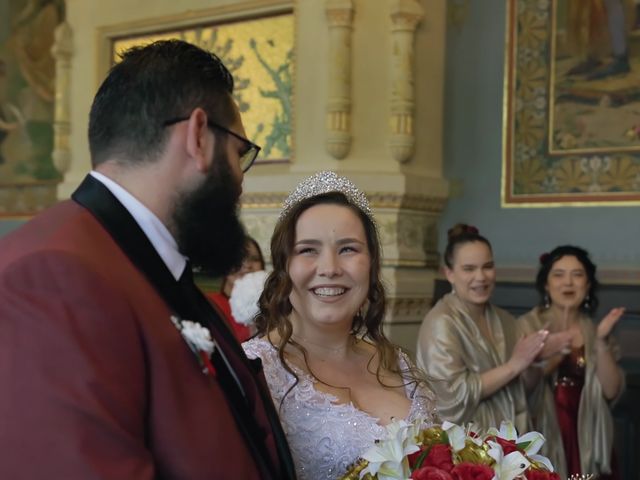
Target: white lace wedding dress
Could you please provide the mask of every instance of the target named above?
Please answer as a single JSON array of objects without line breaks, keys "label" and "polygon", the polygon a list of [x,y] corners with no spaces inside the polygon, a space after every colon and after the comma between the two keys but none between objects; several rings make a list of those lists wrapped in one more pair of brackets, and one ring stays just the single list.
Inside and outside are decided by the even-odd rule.
[{"label": "white lace wedding dress", "polygon": [[[335,479],[346,473],[347,467],[373,445],[376,439],[384,438],[386,428],[378,424],[377,419],[349,404],[334,404],[337,399],[331,395],[314,389],[314,379],[308,374],[294,367],[293,369],[299,378],[299,382],[293,390],[287,394],[281,407],[281,400],[295,380],[293,376],[282,367],[275,347],[265,340],[256,338],[242,344],[249,358],[261,357],[265,375],[275,405],[278,410],[291,450],[299,480]],[[405,387],[407,398],[413,400],[406,420],[411,421],[422,416],[429,422],[436,422],[434,395],[425,387],[412,382]],[[404,353],[398,351],[398,363],[401,370],[405,369],[410,365],[410,361]]]}]

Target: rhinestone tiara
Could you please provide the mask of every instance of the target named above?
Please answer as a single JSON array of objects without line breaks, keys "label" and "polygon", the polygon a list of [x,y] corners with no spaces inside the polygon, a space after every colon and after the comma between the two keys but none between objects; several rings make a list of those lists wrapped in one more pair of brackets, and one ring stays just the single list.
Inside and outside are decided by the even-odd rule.
[{"label": "rhinestone tiara", "polygon": [[307,178],[298,184],[285,200],[279,218],[282,219],[290,211],[293,206],[303,200],[322,194],[333,192],[338,192],[344,194],[352,205],[357,207],[373,220],[373,215],[368,201],[364,193],[357,188],[347,177],[338,176],[334,171],[321,171]]}]

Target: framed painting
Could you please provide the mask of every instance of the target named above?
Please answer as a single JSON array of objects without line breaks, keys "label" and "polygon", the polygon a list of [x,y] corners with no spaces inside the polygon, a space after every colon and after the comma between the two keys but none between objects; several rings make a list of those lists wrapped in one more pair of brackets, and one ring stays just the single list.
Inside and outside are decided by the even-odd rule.
[{"label": "framed painting", "polygon": [[[121,53],[131,47],[150,43],[157,40],[175,38],[190,42],[216,54],[230,70],[235,80],[234,96],[240,110],[248,138],[263,148],[255,164],[289,162],[292,150],[292,105],[294,69],[294,18],[292,5],[280,2],[262,2],[259,10],[247,5],[243,9],[236,5],[234,10],[219,8],[203,12],[190,12],[185,15],[102,29],[104,66],[109,67],[117,62]],[[107,71],[104,67],[100,77]]]},{"label": "framed painting", "polygon": [[54,32],[65,16],[65,0],[45,0],[37,2],[25,0],[7,0],[0,5],[0,217],[27,217],[55,203],[58,183],[63,179],[52,159],[54,132],[55,62],[51,49],[54,44]]},{"label": "framed painting", "polygon": [[507,9],[503,135],[502,205],[506,207],[640,205],[640,17],[635,0],[507,0]]}]

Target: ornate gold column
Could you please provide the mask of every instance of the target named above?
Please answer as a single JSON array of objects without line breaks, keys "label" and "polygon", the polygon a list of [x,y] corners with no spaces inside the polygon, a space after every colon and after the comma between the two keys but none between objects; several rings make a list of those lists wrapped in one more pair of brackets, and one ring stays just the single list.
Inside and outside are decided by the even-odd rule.
[{"label": "ornate gold column", "polygon": [[351,37],[353,24],[354,8],[352,0],[326,0],[326,12],[329,28],[328,89],[326,148],[330,155],[337,159],[342,159],[349,153],[351,142],[351,56],[352,44]]},{"label": "ornate gold column", "polygon": [[71,78],[71,59],[73,52],[73,34],[70,26],[66,21],[57,26],[55,33],[55,42],[51,50],[52,54],[55,59],[55,69],[56,73],[54,119],[53,127],[54,131],[54,143],[52,155],[54,166],[63,176],[68,171],[71,164],[70,133],[71,120],[70,116]]},{"label": "ornate gold column", "polygon": [[415,142],[413,124],[414,102],[414,36],[416,28],[424,15],[422,7],[414,0],[393,0],[391,4],[391,42],[390,75],[391,79],[390,92],[391,102],[389,126],[390,130],[389,147],[393,158],[397,161],[403,163],[408,161],[413,155]]}]

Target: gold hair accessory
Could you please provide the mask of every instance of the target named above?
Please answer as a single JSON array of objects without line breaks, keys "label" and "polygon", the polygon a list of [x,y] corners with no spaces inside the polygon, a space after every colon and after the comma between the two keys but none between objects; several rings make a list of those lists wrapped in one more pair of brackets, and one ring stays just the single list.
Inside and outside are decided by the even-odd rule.
[{"label": "gold hair accessory", "polygon": [[291,210],[293,206],[303,200],[319,195],[332,192],[338,192],[344,194],[352,205],[357,207],[373,220],[373,215],[368,201],[364,193],[357,188],[350,180],[345,177],[339,176],[334,172],[330,171],[321,171],[306,179],[301,182],[297,186],[284,201],[282,210],[279,217],[281,220]]}]

